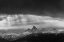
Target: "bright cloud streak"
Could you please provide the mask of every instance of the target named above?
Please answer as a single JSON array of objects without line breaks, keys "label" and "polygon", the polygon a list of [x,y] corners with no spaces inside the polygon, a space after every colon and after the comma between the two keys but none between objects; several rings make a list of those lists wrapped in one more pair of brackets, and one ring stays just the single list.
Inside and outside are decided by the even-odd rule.
[{"label": "bright cloud streak", "polygon": [[[25,27],[25,28],[30,28],[31,26],[35,25],[36,27],[64,27],[64,20],[60,18],[54,18],[49,16],[37,16],[37,15],[29,15],[29,14],[28,15],[19,15],[22,18],[19,20],[17,19],[16,21],[15,18],[17,18],[17,15],[15,17],[8,17],[9,18],[8,20],[9,20],[9,21],[7,22],[7,20],[6,21],[0,21],[0,22],[2,25],[0,25],[1,27],[2,25],[4,26],[4,25],[6,22],[8,23],[9,22],[10,24],[13,23],[16,24],[18,22],[18,26],[20,24],[21,27],[24,28]],[[10,19],[11,19],[11,22],[10,22]],[[15,20],[15,22],[12,21]],[[21,20],[21,22],[19,22]],[[16,23],[15,23],[16,22]],[[12,24],[13,25],[13,24]],[[1,29],[2,29],[2,28]]]},{"label": "bright cloud streak", "polygon": [[47,24],[51,26],[51,25],[57,27],[64,27],[64,20],[60,18],[55,18],[48,16],[41,16],[29,15],[30,19],[34,22],[41,23],[39,22],[44,23],[46,23],[43,25],[47,25]]}]

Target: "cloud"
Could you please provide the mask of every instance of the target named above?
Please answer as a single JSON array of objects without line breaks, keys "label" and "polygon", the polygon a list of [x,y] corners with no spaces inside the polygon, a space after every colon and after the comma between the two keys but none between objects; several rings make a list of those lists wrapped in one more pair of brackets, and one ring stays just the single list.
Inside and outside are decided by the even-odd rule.
[{"label": "cloud", "polygon": [[[29,18],[32,22],[41,24],[43,27],[45,24],[45,28],[47,26],[52,27],[50,26],[55,27],[64,27],[64,20],[61,18],[55,18],[48,16],[42,16],[32,15],[28,15]],[[37,25],[37,24],[36,23],[36,25]]]},{"label": "cloud", "polygon": [[[0,29],[7,29],[5,30],[10,29],[16,29],[25,28],[23,29],[32,28],[34,26],[36,26],[38,28],[42,28],[55,27],[64,27],[64,19],[60,18],[55,18],[48,16],[41,16],[35,15],[31,15],[27,14],[29,15],[18,15],[21,16],[21,20],[20,18],[21,22],[17,21],[19,22],[17,26],[15,22],[14,27],[12,23],[11,25],[13,26],[5,26],[5,24],[4,26],[5,22],[6,21],[1,21],[2,26],[1,24],[0,26],[2,27]],[[13,21],[9,22],[11,23],[12,22],[13,24]],[[11,16],[12,20],[15,20],[12,18]],[[10,18],[9,17],[9,19],[10,19]],[[7,28],[4,28],[5,27]],[[2,23],[3,22],[3,24]]]}]

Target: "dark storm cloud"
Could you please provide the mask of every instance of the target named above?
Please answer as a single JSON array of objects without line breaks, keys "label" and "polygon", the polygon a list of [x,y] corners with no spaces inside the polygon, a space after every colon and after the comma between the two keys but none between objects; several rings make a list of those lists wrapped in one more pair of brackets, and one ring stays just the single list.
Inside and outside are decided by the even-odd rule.
[{"label": "dark storm cloud", "polygon": [[36,14],[40,15],[38,14],[43,15],[48,15],[55,16],[59,15],[59,17],[61,13],[61,17],[63,15],[64,7],[64,0],[0,0],[0,13],[13,14],[20,14],[18,13],[23,14]]}]

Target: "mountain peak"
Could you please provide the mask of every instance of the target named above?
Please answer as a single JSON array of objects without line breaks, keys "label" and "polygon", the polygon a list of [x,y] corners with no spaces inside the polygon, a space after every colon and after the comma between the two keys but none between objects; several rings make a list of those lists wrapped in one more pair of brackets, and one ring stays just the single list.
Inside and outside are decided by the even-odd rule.
[{"label": "mountain peak", "polygon": [[37,30],[37,29],[34,25],[32,29],[33,30]]},{"label": "mountain peak", "polygon": [[25,31],[30,31],[32,29],[29,28]]}]

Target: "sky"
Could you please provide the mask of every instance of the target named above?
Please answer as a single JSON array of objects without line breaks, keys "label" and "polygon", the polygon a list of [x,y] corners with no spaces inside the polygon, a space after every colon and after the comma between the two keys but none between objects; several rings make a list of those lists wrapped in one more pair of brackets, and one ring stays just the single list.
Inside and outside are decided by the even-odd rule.
[{"label": "sky", "polygon": [[0,14],[28,14],[41,15],[49,16],[56,17],[64,17],[64,0],[0,0]]},{"label": "sky", "polygon": [[[44,24],[45,23],[44,27],[48,26],[59,27],[64,27],[64,0],[0,0],[0,14],[5,14],[10,15],[8,14],[12,15],[16,14],[20,14],[23,15],[21,14],[26,15],[27,14],[35,16],[33,15],[38,15],[35,17],[39,17],[40,15],[40,18],[33,18],[35,19],[33,20],[37,19],[37,21],[40,21],[38,19],[43,18],[45,19],[41,19],[40,23],[42,20]],[[27,26],[27,28],[30,27],[32,26]],[[42,23],[41,25],[38,27],[41,27]],[[31,16],[30,17],[32,20]],[[24,27],[26,27],[25,25]],[[48,19],[49,19],[49,20],[48,21]],[[24,21],[24,20],[23,19],[23,21]],[[33,25],[34,25],[34,24],[33,23]],[[38,26],[38,25],[37,24],[37,26]]]}]

